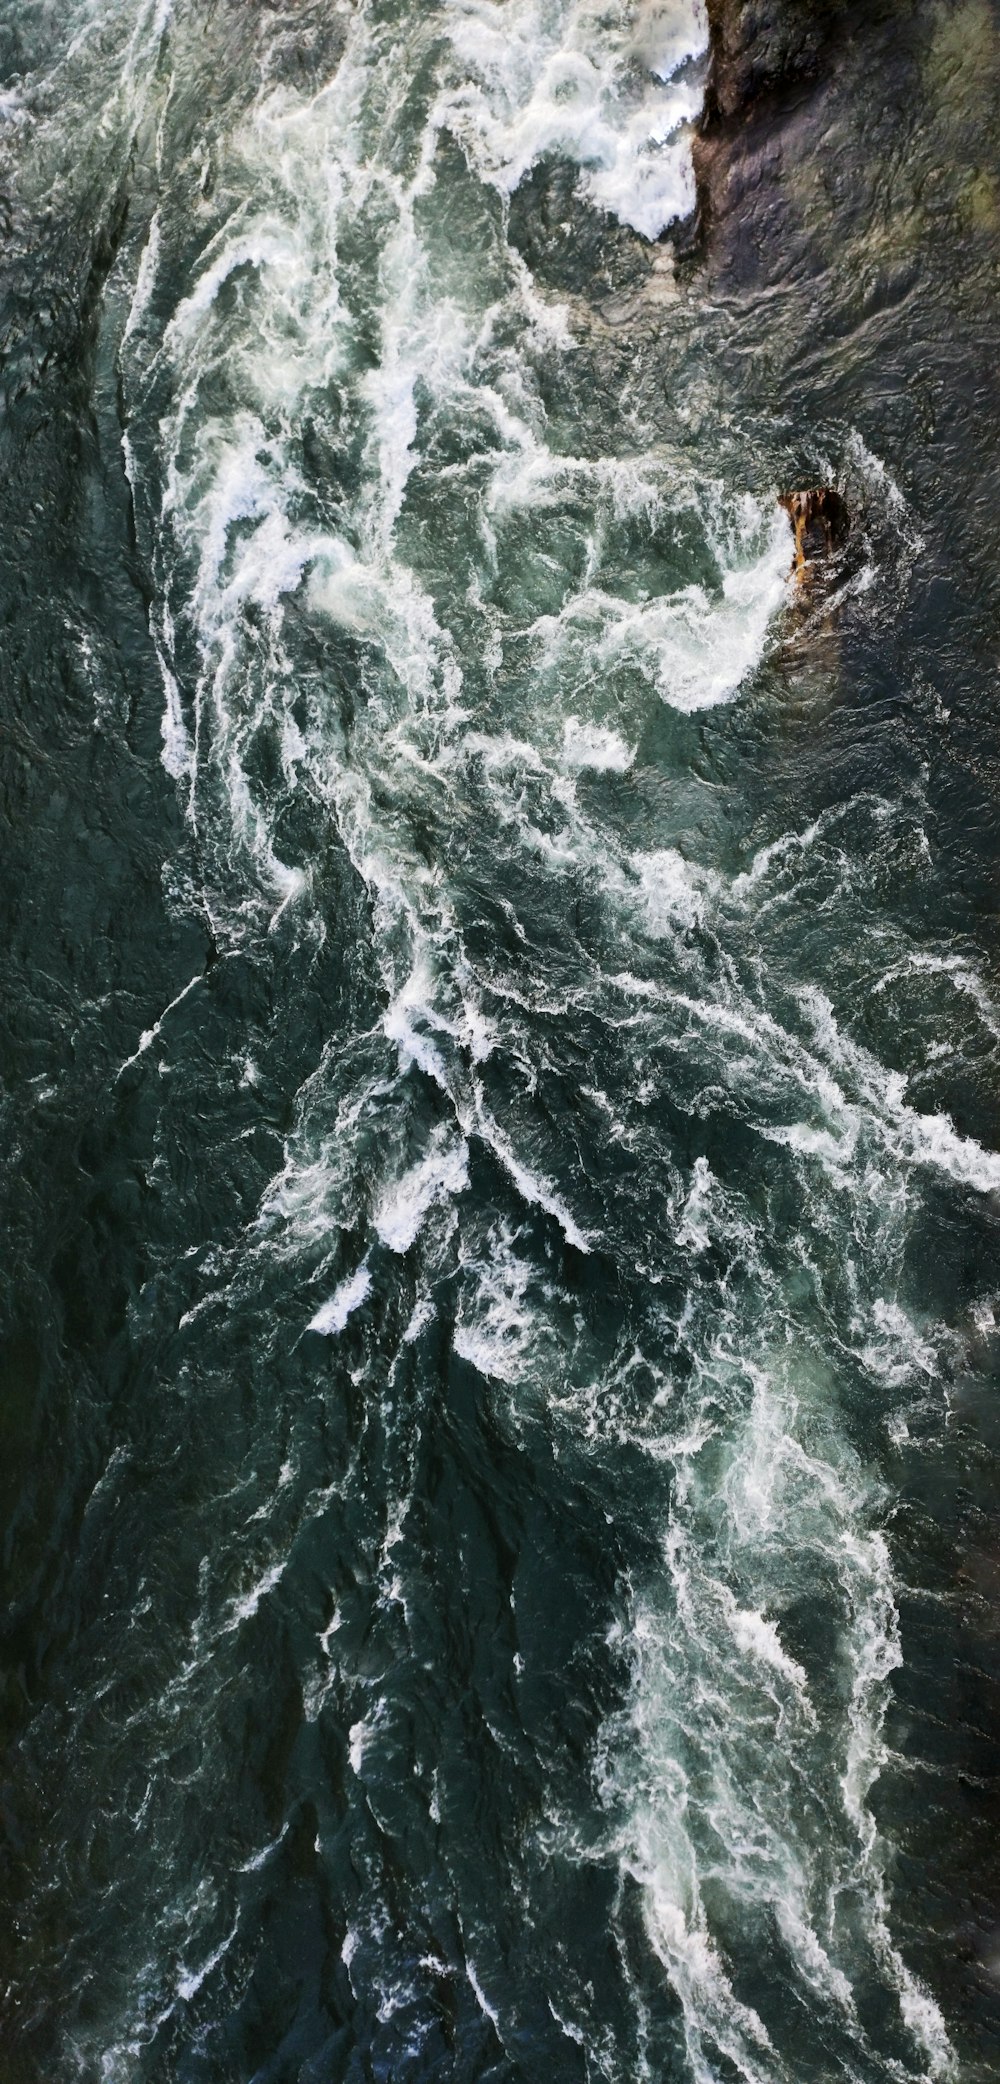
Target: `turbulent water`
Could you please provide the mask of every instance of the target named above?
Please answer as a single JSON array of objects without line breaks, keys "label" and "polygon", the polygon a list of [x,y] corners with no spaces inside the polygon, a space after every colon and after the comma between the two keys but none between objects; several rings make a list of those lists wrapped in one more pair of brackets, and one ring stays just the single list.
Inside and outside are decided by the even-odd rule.
[{"label": "turbulent water", "polygon": [[[761,378],[777,311],[710,293],[660,234],[692,212],[691,128],[704,94],[706,25],[685,0],[304,0],[260,7],[223,0],[6,0],[0,14],[4,277],[5,1269],[2,2073],[12,2084],[461,2079],[780,2084],[988,2076],[997,2032],[992,1709],[1000,1001],[988,943],[994,874],[988,785],[934,799],[953,665],[926,510],[901,481],[895,429]],[[781,490],[835,476],[855,517],[847,553],[825,589],[795,584]]]}]

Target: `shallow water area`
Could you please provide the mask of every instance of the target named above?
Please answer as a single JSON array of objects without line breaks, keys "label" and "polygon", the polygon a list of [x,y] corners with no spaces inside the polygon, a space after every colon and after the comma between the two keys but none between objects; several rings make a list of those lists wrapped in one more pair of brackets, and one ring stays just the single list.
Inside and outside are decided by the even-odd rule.
[{"label": "shallow water area", "polygon": [[[777,288],[684,259],[707,34],[698,6],[558,0],[312,0],[284,9],[92,0],[72,12],[0,4],[0,186],[10,230],[4,333],[5,1005],[0,1038],[7,1254],[2,1975],[7,2076],[106,2084],[537,2078],[713,2084],[987,2078],[996,2055],[998,1883],[985,1832],[995,1803],[996,1231],[1000,1184],[993,776],[987,759],[990,526],[952,598],[958,505],[853,327],[854,262],[818,244],[815,283],[793,240]],[[830,576],[796,585],[783,489],[827,476],[843,487],[854,525]],[[945,262],[916,239],[910,332],[937,341]],[[820,349],[798,324],[812,296],[841,318]],[[896,165],[923,149],[901,101]],[[864,131],[864,84],[833,108]],[[982,233],[955,189],[973,267]],[[928,81],[951,63],[932,22]]]}]

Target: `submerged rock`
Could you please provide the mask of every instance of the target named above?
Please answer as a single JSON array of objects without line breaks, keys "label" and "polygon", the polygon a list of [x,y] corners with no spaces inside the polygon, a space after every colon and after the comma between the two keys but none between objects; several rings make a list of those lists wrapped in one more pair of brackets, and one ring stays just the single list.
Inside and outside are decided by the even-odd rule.
[{"label": "submerged rock", "polygon": [[845,500],[835,488],[818,486],[783,494],[779,502],[789,515],[795,539],[795,571],[803,578],[817,558],[825,557],[843,545],[849,532],[850,518]]}]

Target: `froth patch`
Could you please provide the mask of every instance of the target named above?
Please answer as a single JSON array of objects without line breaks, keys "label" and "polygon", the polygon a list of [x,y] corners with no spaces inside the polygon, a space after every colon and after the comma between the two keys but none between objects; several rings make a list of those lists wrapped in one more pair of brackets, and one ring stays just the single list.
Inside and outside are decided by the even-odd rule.
[{"label": "froth patch", "polygon": [[665,848],[650,853],[633,855],[631,864],[638,881],[639,893],[647,927],[654,936],[659,937],[677,929],[688,930],[701,924],[712,896],[715,879],[707,872],[688,862],[675,849]]},{"label": "froth patch", "polygon": [[424,1158],[411,1168],[383,1195],[376,1214],[375,1227],[381,1242],[396,1254],[404,1254],[414,1242],[432,1207],[463,1192],[469,1185],[468,1147],[463,1140],[450,1141],[445,1134],[432,1138],[432,1147]]},{"label": "froth patch", "polygon": [[364,1303],[371,1291],[372,1283],[367,1265],[362,1265],[354,1275],[340,1285],[329,1300],[315,1314],[306,1328],[323,1336],[338,1336],[344,1329],[350,1316]]},{"label": "froth patch", "polygon": [[734,1642],[743,1654],[772,1669],[775,1674],[790,1685],[806,1713],[808,1719],[814,1726],[816,1719],[808,1697],[807,1675],[803,1669],[785,1650],[775,1623],[757,1610],[737,1608],[734,1601],[728,1619]]},{"label": "froth patch", "polygon": [[535,1270],[515,1249],[515,1237],[507,1226],[496,1226],[489,1234],[483,1254],[469,1262],[464,1271],[464,1293],[454,1333],[454,1350],[486,1379],[514,1384],[529,1374],[544,1341],[545,1325],[532,1294],[537,1284]]},{"label": "froth patch", "polygon": [[734,516],[706,516],[706,543],[719,567],[717,587],[696,583],[642,600],[628,600],[595,583],[570,596],[558,613],[540,617],[534,628],[546,668],[577,670],[584,656],[607,671],[626,668],[639,673],[667,705],[687,715],[732,701],[763,657],[773,621],[788,598],[789,572],[787,523],[782,513],[748,498]]},{"label": "froth patch", "polygon": [[440,120],[457,130],[475,154],[480,173],[508,195],[539,160],[557,155],[579,166],[581,191],[590,201],[651,240],[694,207],[690,128],[701,106],[701,84],[689,62],[702,56],[708,40],[704,11],[694,0],[666,0],[647,12],[631,8],[611,12],[593,0],[563,0],[555,8],[534,0],[510,0],[502,7],[485,0],[453,0],[449,30],[453,51],[467,78],[441,97]]},{"label": "froth patch", "polygon": [[[723,2062],[751,2084],[795,2084],[803,2053],[788,2026],[796,2008],[764,1989],[756,2009],[744,2000],[755,1934],[763,1913],[782,1939],[783,1976],[811,2010],[819,1998],[850,2070],[883,2071],[856,1998],[874,1975],[892,1992],[913,2047],[911,2059],[891,2065],[900,2080],[944,2074],[951,2054],[938,2008],[907,1967],[891,1937],[884,1857],[869,1796],[887,1757],[884,1725],[890,1675],[901,1659],[894,1582],[886,1537],[871,1523],[878,1492],[829,1415],[836,1386],[822,1359],[788,1343],[738,1362],[719,1343],[696,1374],[687,1434],[672,1442],[675,1482],[663,1548],[668,1584],[635,1599],[627,1640],[634,1675],[630,1706],[606,1729],[602,1787],[616,1820],[617,1856],[645,1890],[647,1930],[679,2001],[691,2074],[708,2084]],[[783,1638],[785,1613],[797,1611],[803,1593],[822,1606],[835,1629],[844,1685],[831,1696],[823,1658],[806,1642],[801,1664]],[[857,1918],[845,1923],[837,1909],[846,1891],[857,1905]]]},{"label": "froth patch", "polygon": [[572,771],[588,770],[623,773],[630,769],[634,761],[634,752],[614,730],[591,723],[583,722],[576,716],[569,716],[564,724],[562,762],[564,766]]}]

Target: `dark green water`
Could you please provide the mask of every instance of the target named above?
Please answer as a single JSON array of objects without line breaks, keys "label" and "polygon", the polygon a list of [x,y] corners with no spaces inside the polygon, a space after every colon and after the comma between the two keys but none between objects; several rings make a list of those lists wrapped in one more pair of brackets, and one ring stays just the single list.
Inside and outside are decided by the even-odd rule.
[{"label": "dark green water", "polygon": [[[701,102],[702,28],[684,6],[601,7],[588,0],[304,0],[296,6],[94,0],[67,9],[2,0],[2,681],[3,1715],[0,2075],[6,2084],[411,2084],[427,2079],[626,2084],[881,2084],[994,2075],[1000,2038],[998,1820],[1000,980],[997,975],[997,15],[984,1],[894,10],[843,62],[816,155],[814,102],[786,128],[780,209],[749,184],[709,261],[676,269],[660,229],[692,204],[688,123]],[[846,556],[826,587],[794,588],[781,489],[833,476],[855,515]]]}]

